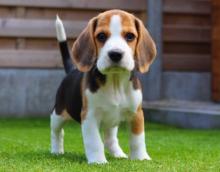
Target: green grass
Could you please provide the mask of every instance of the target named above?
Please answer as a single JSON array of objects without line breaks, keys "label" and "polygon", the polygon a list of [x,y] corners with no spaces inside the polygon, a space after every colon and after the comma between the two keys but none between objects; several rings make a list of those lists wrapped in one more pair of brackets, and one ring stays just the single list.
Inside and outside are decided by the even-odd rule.
[{"label": "green grass", "polygon": [[[146,135],[148,147],[148,151],[153,160],[151,161],[134,161],[123,159],[115,159],[106,153],[109,163],[105,165],[87,165],[84,153],[81,133],[79,125],[73,122],[68,123],[65,127],[65,154],[59,156],[51,155],[49,151],[50,146],[49,133],[49,120],[45,119],[0,119],[0,171],[49,171],[47,172],[56,171],[70,171],[74,172],[79,171],[83,171],[87,172],[92,171],[133,171],[137,172],[142,171],[171,172],[175,171],[190,172],[198,171],[201,172],[212,171],[220,172],[220,130],[190,130],[180,129],[162,125],[152,124],[147,124],[146,131]],[[128,144],[128,133],[125,126],[122,126],[119,131],[119,136],[121,145],[125,152],[129,153]]]}]

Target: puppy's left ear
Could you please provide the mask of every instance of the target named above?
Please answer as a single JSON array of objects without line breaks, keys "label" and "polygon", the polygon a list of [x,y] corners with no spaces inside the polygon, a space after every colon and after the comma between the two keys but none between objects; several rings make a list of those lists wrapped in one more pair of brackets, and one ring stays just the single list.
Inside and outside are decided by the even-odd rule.
[{"label": "puppy's left ear", "polygon": [[138,71],[142,73],[147,72],[149,69],[149,67],[152,63],[156,56],[156,47],[154,42],[149,33],[145,27],[142,21],[136,18],[135,19],[135,25],[138,33],[138,37],[136,49],[135,55],[136,61],[136,66]]},{"label": "puppy's left ear", "polygon": [[95,29],[97,24],[97,18],[94,18],[90,20],[87,26],[78,37],[74,43],[72,49],[72,56],[74,64],[75,64],[79,71],[84,72],[88,72],[92,67],[95,63],[97,56],[94,34]]}]

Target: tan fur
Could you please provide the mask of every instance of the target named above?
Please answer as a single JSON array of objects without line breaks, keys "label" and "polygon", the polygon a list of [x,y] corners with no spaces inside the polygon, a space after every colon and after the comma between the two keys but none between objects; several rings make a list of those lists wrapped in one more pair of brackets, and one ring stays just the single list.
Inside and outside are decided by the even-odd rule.
[{"label": "tan fur", "polygon": [[86,115],[88,110],[88,104],[86,96],[83,96],[83,106],[81,112],[81,123],[86,119]]},{"label": "tan fur", "polygon": [[131,125],[132,133],[137,135],[142,133],[144,130],[144,116],[143,111],[141,106],[139,106],[139,107],[136,114],[133,119],[131,123]]},{"label": "tan fur", "polygon": [[140,81],[137,77],[133,77],[132,80],[133,88],[137,90],[138,89],[142,89]]},{"label": "tan fur", "polygon": [[81,123],[86,119],[86,115],[88,110],[88,103],[87,98],[84,93],[86,88],[86,78],[84,77],[81,83],[81,88],[82,102],[82,108],[80,116],[81,116]]},{"label": "tan fur", "polygon": [[[73,61],[76,65],[79,70],[83,72],[88,72],[94,64],[97,59],[99,51],[103,46],[103,44],[96,40],[96,36],[101,32],[103,32],[109,36],[111,35],[109,27],[111,18],[114,15],[120,15],[122,23],[122,32],[121,34],[123,38],[127,32],[131,32],[137,37],[132,41],[127,43],[133,51],[137,70],[142,73],[146,72],[153,61],[156,55],[156,48],[154,42],[145,27],[141,20],[137,19],[134,15],[120,10],[111,10],[100,14],[96,17],[90,20],[87,26],[79,36],[73,45],[72,51],[73,55]],[[142,123],[143,113],[141,108],[139,108],[133,123],[134,132],[138,132],[142,130],[141,126],[135,124]],[[87,110],[87,100],[85,96],[83,96],[83,105],[81,115],[82,122],[85,119]],[[140,82],[135,80],[133,84],[134,89],[140,89],[141,87]],[[113,80],[117,88],[118,85],[118,80]],[[85,84],[82,84],[82,93],[85,87]],[[97,82],[101,85],[102,83]]]},{"label": "tan fur", "polygon": [[72,118],[69,114],[66,109],[65,110],[64,109],[60,115],[66,120],[72,120]]},{"label": "tan fur", "polygon": [[[122,30],[123,30],[121,34],[122,34],[122,37],[125,37],[126,33],[130,32],[134,34],[136,37],[132,42],[128,42],[128,44],[133,51],[133,53],[135,53],[136,49],[138,34],[138,33],[135,26],[135,16],[132,15],[128,13],[123,14],[121,15],[122,21],[122,26],[123,26]],[[132,54],[134,55],[136,54]]]},{"label": "tan fur", "polygon": [[[120,15],[122,19],[122,23],[123,29],[122,27],[123,32],[121,33],[123,38],[127,32],[131,32],[135,34],[137,36],[138,33],[137,32],[135,26],[134,20],[134,16],[126,12],[117,10],[113,10],[109,11],[102,13],[97,17],[98,19],[97,27],[95,33],[94,32],[95,38],[98,33],[103,32],[110,36],[110,28],[109,28],[111,17],[114,15]],[[127,44],[131,47],[134,52],[135,50],[137,40],[134,41]],[[99,53],[99,49],[104,45],[96,40],[95,40],[98,50],[97,50]]]},{"label": "tan fur", "polygon": [[111,17],[114,15],[119,15],[122,20],[122,37],[124,37],[126,33],[131,32],[137,37],[132,41],[127,43],[133,51],[137,70],[142,73],[147,72],[156,55],[156,48],[155,44],[147,30],[141,20],[138,19],[133,15],[124,11],[118,10],[109,10],[98,15],[98,16],[91,19],[87,26],[79,36],[73,45],[72,51],[73,55],[73,61],[76,65],[79,70],[83,72],[89,71],[94,64],[101,48],[103,47],[103,44],[96,40],[96,36],[101,32],[103,32],[110,37],[110,28],[109,28]]},{"label": "tan fur", "polygon": [[[138,35],[137,31],[135,27],[134,19],[135,17],[131,14],[128,13],[124,11],[116,10],[110,10],[112,11],[107,11],[103,13],[100,14],[97,18],[98,18],[98,22],[96,30],[94,35],[96,36],[98,33],[103,32],[110,36],[110,29],[109,31],[110,20],[113,15],[117,15],[121,16],[122,20],[122,26],[123,26],[121,35],[122,35],[123,38],[127,32],[131,32],[136,35],[137,38],[138,36]],[[136,39],[133,41],[128,43],[128,44],[135,53],[136,43],[137,45],[137,39]],[[104,45],[96,40],[97,50],[99,53],[99,49]]]},{"label": "tan fur", "polygon": [[[109,38],[110,36],[110,29],[109,27],[110,23],[111,15],[109,15],[103,16],[101,13],[98,17],[98,20],[97,25],[94,35],[95,39],[97,35],[101,32],[103,32],[108,35]],[[104,44],[100,42],[96,39],[95,40],[96,45],[97,49],[98,54],[99,53],[101,48],[105,45]]]},{"label": "tan fur", "polygon": [[96,46],[94,40],[94,32],[97,20],[98,19],[94,18],[90,20],[87,26],[83,31],[78,37],[76,41],[74,43],[72,48],[73,60],[73,61],[76,65],[79,71],[86,72],[90,70],[94,64],[97,57]]},{"label": "tan fur", "polygon": [[142,73],[147,72],[154,59],[156,56],[156,48],[155,44],[146,28],[145,29],[144,25],[141,20],[140,20],[136,18],[135,21],[136,21],[136,25],[138,32],[138,41],[136,49],[136,55],[135,55],[137,66],[138,71]]}]

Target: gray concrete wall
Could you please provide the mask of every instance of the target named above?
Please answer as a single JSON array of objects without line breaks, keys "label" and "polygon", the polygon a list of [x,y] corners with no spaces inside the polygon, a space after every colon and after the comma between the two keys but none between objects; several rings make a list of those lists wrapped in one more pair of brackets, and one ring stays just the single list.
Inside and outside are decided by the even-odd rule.
[{"label": "gray concrete wall", "polygon": [[147,120],[159,123],[167,124],[183,128],[194,128],[201,129],[220,128],[220,115],[216,115],[192,112],[187,112],[163,110],[145,110],[145,112]]},{"label": "gray concrete wall", "polygon": [[147,0],[147,29],[148,29],[156,44],[157,50],[157,55],[156,59],[151,66],[149,72],[145,74],[141,75],[141,80],[144,85],[143,90],[144,90],[143,99],[147,101],[159,100],[161,96],[161,85],[162,69],[161,64],[162,66],[162,29],[163,19],[162,15],[163,9],[163,1],[161,0]]},{"label": "gray concrete wall", "polygon": [[[53,107],[55,98],[56,91],[61,81],[65,75],[63,69],[7,69],[0,69],[0,117],[10,117],[15,116],[19,117],[26,116],[44,116],[49,115]],[[162,73],[162,85],[161,89],[162,93],[162,99],[194,100],[205,101],[209,101],[211,96],[210,87],[210,73],[201,73],[167,72]],[[147,89],[148,85],[142,85]]]},{"label": "gray concrete wall", "polygon": [[211,77],[210,73],[206,73],[184,72],[163,72],[162,79],[162,85],[161,92],[162,90],[161,97],[163,99],[174,99],[180,100],[201,101],[211,101]]},{"label": "gray concrete wall", "polygon": [[31,69],[0,69],[0,117],[8,117],[15,116],[19,117],[26,116],[42,116],[49,115],[54,104],[54,100],[56,92],[58,86],[65,74],[63,70],[51,70],[43,69],[45,70]]},{"label": "gray concrete wall", "polygon": [[161,101],[148,102],[144,102],[143,105],[144,110],[146,119],[155,122],[173,125],[178,127],[189,128],[220,128],[220,108],[219,104],[214,103],[210,102],[185,101],[181,100],[159,100]]},{"label": "gray concrete wall", "polygon": [[[56,91],[61,81],[65,75],[63,69],[55,69],[51,70],[47,69],[0,69],[0,117],[7,117],[16,116],[20,117],[25,116],[45,116],[49,115],[53,107],[55,98]],[[179,72],[164,72],[162,75],[162,99],[194,100],[205,101],[209,101],[211,96],[210,82],[211,78],[209,73],[201,73]],[[143,87],[147,90],[147,85]]]}]

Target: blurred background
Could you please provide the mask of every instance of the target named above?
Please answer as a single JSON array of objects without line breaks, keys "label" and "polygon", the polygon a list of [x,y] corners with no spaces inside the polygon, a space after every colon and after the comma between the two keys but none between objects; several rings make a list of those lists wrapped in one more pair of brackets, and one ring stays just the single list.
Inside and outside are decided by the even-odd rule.
[{"label": "blurred background", "polygon": [[70,47],[78,35],[86,25],[89,19],[103,11],[116,8],[125,10],[134,14],[143,21],[153,37],[157,45],[158,53],[157,59],[152,66],[149,73],[140,76],[143,82],[144,96],[144,101],[143,105],[146,117],[152,121],[171,124],[182,127],[189,128],[220,128],[220,122],[220,19],[220,0],[111,0],[8,0],[0,0],[0,117],[18,117],[41,116],[48,117],[53,108],[56,90],[63,77],[65,76],[56,39],[54,23],[56,14],[58,14],[64,22],[68,37]]}]

